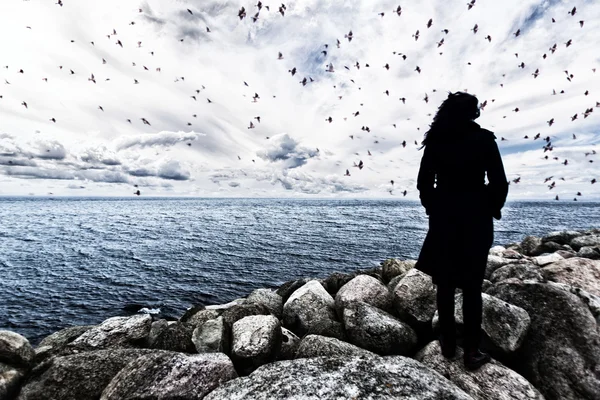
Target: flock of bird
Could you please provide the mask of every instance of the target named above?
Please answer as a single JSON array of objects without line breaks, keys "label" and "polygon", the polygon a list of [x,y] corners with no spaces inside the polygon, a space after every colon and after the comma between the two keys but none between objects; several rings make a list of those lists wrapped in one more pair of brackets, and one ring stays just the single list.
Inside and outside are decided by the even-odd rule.
[{"label": "flock of bird", "polygon": [[[249,15],[252,23],[256,23],[264,12],[270,12],[270,7],[259,0],[252,11],[243,7],[239,9],[237,16],[241,22]],[[535,141],[539,139],[545,143],[542,148],[544,154],[543,158],[547,160],[553,160],[561,162],[565,166],[569,165],[569,159],[562,160],[557,157],[549,157],[554,147],[550,136],[541,137],[541,133],[537,133],[531,140]],[[119,37],[116,29],[112,27],[105,37],[114,41],[114,45],[122,49],[142,46],[142,42],[132,43],[123,43]],[[580,116],[585,119],[593,113],[595,108],[600,108],[600,102],[596,102],[579,114],[575,114],[571,117],[571,121],[576,121]],[[354,161],[352,166],[345,169],[344,176],[351,176],[350,169],[355,168],[359,171],[365,168],[366,164],[361,158],[358,162]],[[356,69],[365,68],[372,68],[369,64],[357,61],[352,65],[343,65],[344,69],[350,71],[352,67]],[[436,44],[438,49],[447,44],[450,30],[445,28],[440,31],[445,35]],[[194,101],[198,101],[201,94],[205,91],[206,87],[202,85],[200,89],[196,89],[188,96]],[[246,129],[256,129],[261,122],[261,116],[255,116],[249,123]],[[351,42],[355,40],[360,40],[360,35],[355,35],[351,29],[344,36],[344,40]],[[553,181],[547,185],[549,190],[556,189],[556,181],[552,175],[544,180],[544,184]],[[392,10],[393,19],[402,17],[403,10],[400,5]],[[312,76],[305,76],[298,82],[304,86],[316,81]],[[282,4],[276,8],[281,18],[285,18],[287,9],[286,5]],[[328,62],[325,66],[324,72],[335,74],[336,70],[332,62]],[[58,69],[68,71],[69,76],[81,73],[63,65],[58,65]],[[85,75],[89,74],[88,81],[95,85],[99,83],[93,72],[84,72]],[[496,99],[482,101],[479,107],[483,112],[490,103],[494,103]],[[584,153],[590,163],[594,162],[596,150]],[[429,18],[422,29],[431,29],[435,24],[433,18]],[[329,44],[324,44],[321,53],[326,58],[331,50]],[[275,62],[287,59],[280,50],[273,58]],[[296,67],[287,69],[292,78],[301,73]],[[573,73],[565,69],[566,79],[569,83],[575,78]],[[393,51],[393,54],[399,56],[406,62],[410,55]],[[399,100],[403,105],[408,101],[417,101],[419,100],[400,96]],[[549,54],[554,54],[557,50],[559,44],[555,43],[548,50]],[[145,125],[152,126],[150,121],[145,117],[136,118]],[[577,15],[577,8],[573,7],[566,18],[571,18]],[[471,10],[477,5],[475,0],[471,0],[467,5],[467,10]],[[536,68],[532,75],[535,80],[541,75],[540,68]],[[476,23],[470,30],[477,36],[480,28]],[[393,195],[395,180],[389,180],[390,187],[388,191]],[[412,36],[416,42],[423,34],[418,30]],[[251,102],[258,102],[261,98],[259,94],[255,92]],[[339,39],[335,39],[335,48],[340,49],[343,44]],[[418,64],[413,71],[418,74],[425,73]],[[516,38],[521,37],[521,29],[517,29],[512,35]],[[555,117],[545,122],[551,127],[556,123]],[[520,183],[521,177],[513,178],[509,183],[516,184]],[[176,76],[174,82],[184,82],[186,77]],[[583,28],[585,21],[576,19],[573,21]],[[526,63],[522,60],[516,67],[526,69]],[[572,40],[568,39],[564,43],[565,48],[572,46]],[[54,116],[48,116],[51,123],[60,123]],[[370,133],[371,129],[363,124],[361,131]],[[390,63],[379,66],[387,71],[391,68]],[[334,122],[333,116],[329,116],[324,120],[330,124]],[[491,43],[493,39],[489,34],[482,39]],[[429,96],[427,92],[422,99],[425,103],[429,103]],[[565,94],[564,89],[558,93],[552,88],[552,95]],[[386,18],[386,12],[382,11],[377,14],[380,18]],[[15,72],[19,74],[25,74],[24,69],[19,67]],[[25,99],[21,104],[27,109],[31,108]],[[99,56],[102,65],[109,63],[105,58]],[[105,108],[101,104],[96,107],[101,112],[105,112]],[[137,78],[132,78],[132,84],[141,84]],[[58,0],[57,5],[63,8],[64,0]],[[185,9],[189,15],[194,16],[194,11],[190,9]],[[145,65],[140,66],[145,71],[151,71],[149,67]],[[153,67],[154,71],[159,73],[163,70],[159,67]],[[548,57],[548,52],[540,56],[545,61]],[[214,103],[210,98],[206,97],[206,104]],[[390,94],[388,89],[382,93],[389,98]],[[360,111],[352,113],[353,118],[359,116]],[[400,193],[406,196],[408,192],[405,188]],[[212,33],[210,27],[206,26],[206,33]],[[405,139],[401,144],[404,148],[408,145]],[[578,196],[582,196],[582,192],[576,192],[575,202]],[[517,113],[521,110],[517,106],[512,112]],[[373,156],[368,148],[366,153],[368,157]],[[591,184],[596,184],[596,178],[590,179]],[[144,8],[139,8],[137,13],[144,13]],[[48,77],[40,77],[44,82],[48,82]],[[127,123],[133,124],[132,118],[127,118]],[[11,85],[10,81],[6,78],[4,84]],[[141,193],[139,189],[134,192],[138,197]],[[95,41],[90,41],[89,46],[95,46]],[[129,26],[136,25],[135,21],[130,21]],[[514,53],[515,57],[519,60],[519,53]],[[177,38],[182,43],[186,38]],[[249,87],[248,83],[244,80],[243,85]],[[187,126],[192,126],[192,122],[187,121]],[[354,141],[354,135],[350,134],[350,139]],[[529,135],[525,135],[523,139],[530,139]],[[550,23],[555,23],[556,19],[552,18]],[[586,91],[583,95],[588,96],[590,92]],[[137,67],[136,63],[132,62],[132,67]],[[191,117],[196,118],[198,114],[192,114]],[[506,141],[505,137],[501,137],[500,141]],[[154,56],[154,51],[150,51],[150,55]],[[352,83],[356,83],[353,79],[349,79]],[[416,139],[413,143],[418,146]],[[559,200],[558,194],[554,199]],[[26,29],[33,29],[30,25]],[[3,68],[10,69],[9,65]],[[340,101],[342,96],[337,96]],[[373,142],[378,144],[378,139]],[[186,144],[191,147],[191,142]],[[499,86],[504,87],[503,82]],[[575,133],[572,139],[576,139]],[[237,160],[241,160],[239,154]],[[596,69],[592,68],[594,74]],[[104,80],[109,81],[110,77]],[[502,74],[503,78],[507,74]],[[342,119],[347,120],[347,116]],[[392,124],[395,129],[396,124]],[[563,176],[560,180],[565,180]],[[438,53],[442,55],[443,51]]]}]

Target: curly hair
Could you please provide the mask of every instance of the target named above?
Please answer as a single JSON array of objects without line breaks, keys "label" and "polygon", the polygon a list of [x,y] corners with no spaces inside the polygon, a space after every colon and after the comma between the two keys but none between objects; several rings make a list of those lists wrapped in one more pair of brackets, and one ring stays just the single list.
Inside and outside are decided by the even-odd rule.
[{"label": "curly hair", "polygon": [[420,150],[433,141],[437,141],[439,136],[455,128],[479,117],[480,113],[478,105],[478,99],[473,95],[463,92],[449,92],[447,99],[442,102],[434,118],[429,130],[425,133]]}]

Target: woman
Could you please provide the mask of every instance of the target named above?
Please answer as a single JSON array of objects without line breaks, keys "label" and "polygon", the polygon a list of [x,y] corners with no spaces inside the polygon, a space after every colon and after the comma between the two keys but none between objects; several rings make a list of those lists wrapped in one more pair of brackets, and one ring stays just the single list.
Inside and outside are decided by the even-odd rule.
[{"label": "woman", "polygon": [[[493,133],[480,127],[474,120],[479,117],[478,99],[474,96],[463,92],[450,93],[439,109],[422,143],[424,149],[417,181],[421,202],[429,216],[429,229],[415,268],[432,276],[433,283],[437,285],[437,302],[441,332],[440,343],[443,355],[448,358],[455,357],[456,335],[454,313],[454,297],[456,288],[462,289],[464,325],[464,365],[470,369],[476,369],[490,360],[489,355],[479,351],[482,311],[481,289],[489,250],[493,241],[493,218],[499,219],[508,193],[508,185],[501,157]],[[487,172],[488,185],[484,184],[484,177]]]}]

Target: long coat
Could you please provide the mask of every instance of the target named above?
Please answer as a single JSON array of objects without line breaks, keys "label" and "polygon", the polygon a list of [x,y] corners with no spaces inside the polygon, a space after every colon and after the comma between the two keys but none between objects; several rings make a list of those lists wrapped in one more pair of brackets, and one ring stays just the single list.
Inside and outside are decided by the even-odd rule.
[{"label": "long coat", "polygon": [[[481,128],[476,122],[469,122],[442,140],[427,145],[422,156],[417,182],[421,202],[429,216],[429,229],[416,264],[416,268],[432,276],[434,284],[442,282],[461,288],[473,285],[481,285],[487,262],[487,256],[493,241],[493,218],[500,219],[502,209],[508,193],[508,184],[494,133]],[[488,182],[486,186],[484,179],[486,172]]]}]

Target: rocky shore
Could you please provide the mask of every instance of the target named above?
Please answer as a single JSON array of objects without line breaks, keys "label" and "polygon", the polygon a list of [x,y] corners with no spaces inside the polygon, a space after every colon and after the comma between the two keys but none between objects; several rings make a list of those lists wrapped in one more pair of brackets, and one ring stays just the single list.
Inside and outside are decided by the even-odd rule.
[{"label": "rocky shore", "polygon": [[[286,282],[276,290],[259,289],[228,304],[192,307],[177,321],[165,321],[147,314],[111,318],[95,326],[74,326],[49,335],[34,349],[25,337],[9,331],[0,331],[0,400],[173,399],[393,399],[574,399],[599,400],[600,392],[600,229],[553,232],[541,237],[526,236],[521,242],[490,248],[484,284],[483,315],[484,348],[493,356],[492,362],[473,372],[464,369],[460,355],[454,361],[442,358],[436,336],[438,325],[434,286],[428,276],[413,268],[415,260],[388,259],[376,268],[348,273],[335,273],[325,278],[307,278]],[[458,292],[455,299],[460,344],[462,294]]]}]

